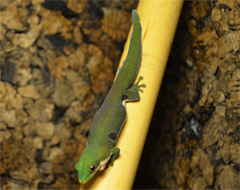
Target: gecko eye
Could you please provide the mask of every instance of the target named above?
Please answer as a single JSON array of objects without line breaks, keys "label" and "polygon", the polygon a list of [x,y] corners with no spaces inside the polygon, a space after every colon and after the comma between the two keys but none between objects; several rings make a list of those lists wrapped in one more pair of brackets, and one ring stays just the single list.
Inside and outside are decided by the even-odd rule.
[{"label": "gecko eye", "polygon": [[91,164],[90,169],[92,173],[95,169],[95,166],[93,165],[92,166]]}]

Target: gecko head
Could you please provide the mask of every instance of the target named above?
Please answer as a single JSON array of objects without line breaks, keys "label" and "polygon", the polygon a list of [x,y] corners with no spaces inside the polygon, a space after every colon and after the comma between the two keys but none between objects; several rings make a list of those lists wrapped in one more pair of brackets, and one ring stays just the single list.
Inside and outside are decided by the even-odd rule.
[{"label": "gecko head", "polygon": [[95,174],[98,170],[100,166],[100,162],[98,161],[97,157],[92,155],[88,148],[88,146],[84,151],[80,158],[78,163],[76,163],[75,168],[78,172],[78,178],[80,183],[83,184],[88,182]]}]

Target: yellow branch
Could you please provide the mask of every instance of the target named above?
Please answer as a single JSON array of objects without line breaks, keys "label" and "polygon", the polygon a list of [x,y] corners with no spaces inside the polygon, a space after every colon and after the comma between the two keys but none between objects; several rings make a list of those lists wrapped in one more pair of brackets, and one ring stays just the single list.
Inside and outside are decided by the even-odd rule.
[{"label": "yellow branch", "polygon": [[[80,189],[99,189],[104,190],[131,189],[133,184],[140,159],[145,141],[158,94],[163,77],[166,65],[175,33],[183,2],[182,0],[140,0],[137,10],[139,14],[142,27],[142,39],[143,53],[141,66],[136,80],[140,76],[144,76],[143,84],[144,82],[147,86],[140,95],[141,97],[139,102],[130,102],[126,104],[127,108],[127,119],[117,142],[115,146],[121,148],[120,155],[114,163],[114,167],[110,167],[103,171],[98,171],[96,175],[88,183],[81,185]],[[125,46],[120,65],[124,61],[128,51],[129,43],[132,31],[132,28]]]}]

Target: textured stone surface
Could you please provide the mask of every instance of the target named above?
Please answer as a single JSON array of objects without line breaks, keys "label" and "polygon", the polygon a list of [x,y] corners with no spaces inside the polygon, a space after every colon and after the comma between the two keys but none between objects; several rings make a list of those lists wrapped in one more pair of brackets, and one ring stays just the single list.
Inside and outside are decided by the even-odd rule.
[{"label": "textured stone surface", "polygon": [[37,135],[38,135],[44,139],[47,140],[51,139],[52,135],[53,137],[54,131],[54,124],[52,122],[44,123],[36,122],[36,129]]},{"label": "textured stone surface", "polygon": [[57,106],[61,108],[65,108],[70,106],[70,103],[76,98],[75,93],[71,83],[68,81],[64,81],[57,84],[54,92],[52,97],[55,104]]},{"label": "textured stone surface", "polygon": [[240,187],[239,180],[239,174],[235,172],[234,171],[229,165],[225,166],[222,166],[222,170],[220,174],[218,175],[217,176],[216,182],[214,188],[217,189],[239,189]]},{"label": "textured stone surface", "polygon": [[26,85],[28,86],[23,86],[18,88],[18,93],[24,97],[29,98],[38,99],[40,98],[40,94],[36,91],[34,86],[32,85]]},{"label": "textured stone surface", "polygon": [[[79,189],[79,184],[74,166],[85,148],[88,131],[91,125],[92,118],[107,94],[114,78],[113,70],[117,68],[123,44],[114,42],[101,28],[101,23],[104,17],[102,9],[99,3],[95,4],[93,13],[89,1],[54,1],[50,2],[42,0],[22,1],[1,1],[0,20],[0,35],[1,45],[0,54],[1,64],[0,99],[0,133],[1,153],[0,157],[1,189]],[[121,43],[126,39],[131,23],[131,14],[121,10],[121,15],[128,15],[128,22],[124,24],[125,30],[120,29],[121,25],[113,29],[122,33]],[[129,11],[136,7],[136,2],[126,4],[122,2],[117,5]],[[115,17],[112,22],[119,18]]]},{"label": "textured stone surface", "polygon": [[[239,189],[240,185],[239,180],[239,160],[240,156],[239,151],[239,104],[240,99],[239,80],[240,73],[239,70],[239,44],[240,34],[239,1],[220,0],[211,2],[203,1],[191,1],[185,2],[167,67],[159,95],[158,104],[156,105],[155,112],[140,166],[138,172],[134,188],[182,189]],[[151,168],[148,173],[146,168]],[[159,185],[153,185],[155,181]],[[183,29],[187,26],[188,30]]]}]

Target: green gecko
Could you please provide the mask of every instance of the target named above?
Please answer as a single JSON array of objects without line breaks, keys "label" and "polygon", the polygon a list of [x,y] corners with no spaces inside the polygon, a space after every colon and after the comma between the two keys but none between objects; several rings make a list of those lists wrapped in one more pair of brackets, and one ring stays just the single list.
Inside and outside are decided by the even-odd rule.
[{"label": "green gecko", "polygon": [[120,152],[120,149],[114,146],[123,125],[124,125],[127,113],[126,112],[126,101],[136,101],[140,99],[139,91],[143,92],[142,88],[147,86],[144,84],[139,85],[139,82],[144,78],[140,76],[136,84],[132,85],[137,75],[141,60],[142,51],[141,32],[141,28],[140,19],[138,14],[136,10],[132,10],[133,21],[133,30],[130,42],[129,51],[121,69],[117,74],[117,77],[103,103],[93,119],[88,138],[87,146],[80,158],[78,162],[75,166],[75,168],[78,172],[79,183],[83,184],[89,181],[94,175],[98,171],[105,169],[105,167],[109,165],[112,166],[115,160],[118,156]]}]

